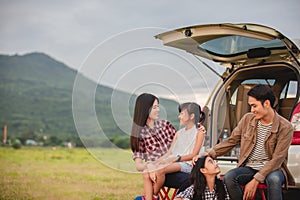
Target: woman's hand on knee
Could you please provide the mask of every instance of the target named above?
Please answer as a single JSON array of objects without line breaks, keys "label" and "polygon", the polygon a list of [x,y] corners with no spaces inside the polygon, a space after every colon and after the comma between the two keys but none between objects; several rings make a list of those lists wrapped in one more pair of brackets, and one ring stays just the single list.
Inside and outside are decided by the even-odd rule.
[{"label": "woman's hand on knee", "polygon": [[149,173],[150,178],[152,181],[152,182],[156,183],[157,178],[155,170],[154,172]]}]

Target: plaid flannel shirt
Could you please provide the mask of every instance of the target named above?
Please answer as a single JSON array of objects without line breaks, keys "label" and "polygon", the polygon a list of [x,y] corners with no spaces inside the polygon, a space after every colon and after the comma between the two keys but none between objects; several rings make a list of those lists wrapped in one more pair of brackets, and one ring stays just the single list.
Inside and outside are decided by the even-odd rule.
[{"label": "plaid flannel shirt", "polygon": [[138,157],[146,161],[154,161],[156,160],[167,152],[170,147],[176,132],[175,128],[173,126],[169,121],[165,120],[158,120],[154,122],[154,128],[152,128],[147,125],[143,126],[145,127],[141,130],[141,136],[139,140],[139,152],[134,152],[133,156],[133,160]]},{"label": "plaid flannel shirt", "polygon": [[[190,186],[183,191],[176,195],[176,198],[182,198],[186,200],[191,200],[193,198],[194,190],[194,185],[192,185]],[[204,192],[205,200],[217,200],[217,196],[215,190],[214,190],[211,192],[207,186]],[[226,191],[226,195],[225,200],[230,200],[230,198],[227,190],[225,184],[224,186]]]}]

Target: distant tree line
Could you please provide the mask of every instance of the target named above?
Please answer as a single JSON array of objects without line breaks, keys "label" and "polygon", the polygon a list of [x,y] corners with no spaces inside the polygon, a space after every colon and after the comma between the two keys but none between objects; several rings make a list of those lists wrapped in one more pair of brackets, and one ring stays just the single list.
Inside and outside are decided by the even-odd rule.
[{"label": "distant tree line", "polygon": [[[80,136],[71,136],[69,135],[65,136],[51,135],[49,136],[38,134],[33,131],[27,131],[17,135],[19,136],[8,137],[6,142],[4,143],[6,144],[3,143],[4,139],[2,136],[1,142],[2,145],[6,145],[11,146],[17,149],[22,147],[20,146],[56,146],[71,147],[82,147],[86,147],[85,146],[79,137]],[[116,146],[120,148],[127,149],[129,148],[129,136],[114,136],[114,137],[104,140],[99,140],[92,137],[88,140],[84,139],[86,140],[90,147],[96,147],[109,148],[114,147]]]}]

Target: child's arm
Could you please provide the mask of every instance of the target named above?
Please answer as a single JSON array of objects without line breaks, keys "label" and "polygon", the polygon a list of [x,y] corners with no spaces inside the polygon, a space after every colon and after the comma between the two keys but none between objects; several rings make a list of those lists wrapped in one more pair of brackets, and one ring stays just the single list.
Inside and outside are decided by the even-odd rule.
[{"label": "child's arm", "polygon": [[182,156],[180,161],[188,161],[192,160],[194,156],[198,155],[202,146],[205,136],[206,131],[204,127],[205,126],[200,126],[198,129],[196,139],[195,145],[193,150],[191,154],[189,154]]}]

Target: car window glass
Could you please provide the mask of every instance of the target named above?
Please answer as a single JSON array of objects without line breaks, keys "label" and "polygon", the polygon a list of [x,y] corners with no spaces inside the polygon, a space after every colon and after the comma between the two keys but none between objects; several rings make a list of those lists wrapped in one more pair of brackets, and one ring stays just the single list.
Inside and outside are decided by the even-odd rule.
[{"label": "car window glass", "polygon": [[260,48],[262,47],[267,48],[283,48],[285,47],[284,43],[280,40],[279,39],[271,40],[261,40],[253,38],[241,36],[226,36],[224,37],[223,37],[211,40],[208,41],[199,45],[199,48],[207,51],[214,54],[221,55],[229,55],[243,53],[247,52],[249,49]]},{"label": "car window glass", "polygon": [[[248,79],[250,80],[245,80],[240,84],[248,84],[250,85],[261,84],[273,86],[275,82],[275,80],[273,79]],[[232,105],[236,105],[237,92],[238,88],[236,88],[236,89],[233,93],[230,100],[230,104]]]},{"label": "car window glass", "polygon": [[248,79],[250,80],[246,80],[241,83],[244,84],[253,84],[251,85],[256,84],[261,84],[273,86],[275,82],[275,79]]},{"label": "car window glass", "polygon": [[280,95],[280,99],[289,98],[296,98],[297,96],[297,81],[289,81],[285,86],[283,90]]}]

